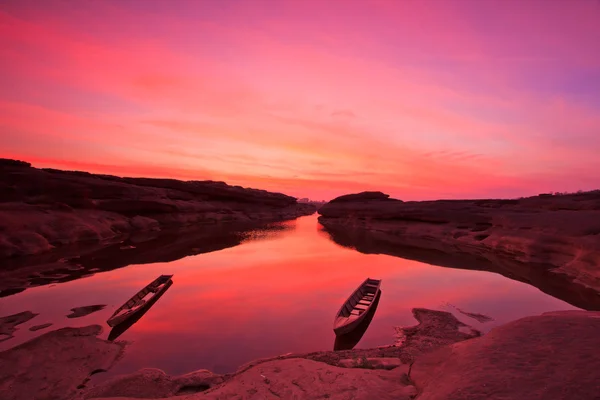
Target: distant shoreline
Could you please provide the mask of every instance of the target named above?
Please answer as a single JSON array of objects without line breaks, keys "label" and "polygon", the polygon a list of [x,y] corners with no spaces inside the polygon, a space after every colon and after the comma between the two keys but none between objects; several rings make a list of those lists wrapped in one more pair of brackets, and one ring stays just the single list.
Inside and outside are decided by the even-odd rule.
[{"label": "distant shoreline", "polygon": [[219,224],[229,222],[259,223],[285,220],[315,213],[316,207],[311,204],[298,203],[296,198],[282,194],[227,185],[223,182],[203,181],[182,181],[170,179],[130,178],[93,174],[83,172],[33,168],[30,164],[21,161],[0,159],[0,239],[0,258],[17,257],[44,253],[63,246],[81,243],[95,243],[135,232],[154,232],[172,228]]}]

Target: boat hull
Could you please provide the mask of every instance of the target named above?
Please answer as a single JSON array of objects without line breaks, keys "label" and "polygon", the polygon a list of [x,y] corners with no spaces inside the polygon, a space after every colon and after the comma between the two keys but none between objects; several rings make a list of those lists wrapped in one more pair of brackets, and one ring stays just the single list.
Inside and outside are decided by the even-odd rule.
[{"label": "boat hull", "polygon": [[333,329],[336,335],[342,335],[350,333],[358,327],[365,319],[373,306],[380,295],[381,280],[375,279],[367,278],[347,299],[342,305],[337,314],[334,320]]},{"label": "boat hull", "polygon": [[[365,319],[369,313],[372,306],[370,306],[367,310],[355,319],[347,324],[334,328],[334,333],[337,335],[344,335],[349,333],[355,330]],[[381,289],[378,289],[374,297],[374,302],[379,300],[379,297],[381,293]]]},{"label": "boat hull", "polygon": [[108,325],[113,328],[133,319],[137,316],[144,313],[146,311],[155,303],[157,299],[161,297],[164,292],[173,284],[173,280],[169,279],[162,286],[141,306],[125,314],[117,316],[110,317],[107,321]]}]

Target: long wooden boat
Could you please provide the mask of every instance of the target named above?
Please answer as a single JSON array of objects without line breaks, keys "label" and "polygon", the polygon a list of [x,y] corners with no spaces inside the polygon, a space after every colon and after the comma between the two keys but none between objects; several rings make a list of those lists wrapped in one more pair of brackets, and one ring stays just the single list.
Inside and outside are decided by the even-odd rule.
[{"label": "long wooden boat", "polygon": [[350,296],[340,308],[334,320],[333,328],[336,335],[347,334],[356,328],[364,319],[368,314],[376,299],[380,294],[381,280],[367,278]]},{"label": "long wooden boat", "polygon": [[163,292],[167,290],[172,283],[171,279],[173,275],[161,275],[156,279],[141,290],[115,311],[111,317],[107,320],[107,324],[112,327],[120,324],[134,317],[152,305],[154,298],[158,298]]}]

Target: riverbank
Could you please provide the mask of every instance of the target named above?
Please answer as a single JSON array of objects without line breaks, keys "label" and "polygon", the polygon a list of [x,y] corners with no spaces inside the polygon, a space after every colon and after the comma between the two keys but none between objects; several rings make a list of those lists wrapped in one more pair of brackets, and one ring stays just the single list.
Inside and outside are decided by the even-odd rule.
[{"label": "riverbank", "polygon": [[321,207],[319,221],[335,242],[366,253],[383,253],[447,267],[484,270],[496,272],[513,279],[532,284],[545,292],[582,308],[600,310],[600,227],[600,191],[567,195],[545,195],[513,200],[468,200],[408,202],[392,199],[380,192],[370,192],[340,197]]},{"label": "riverbank", "polygon": [[365,399],[468,399],[533,398],[558,399],[594,399],[600,388],[600,362],[594,355],[599,344],[600,313],[580,311],[553,312],[512,322],[499,327],[484,336],[459,321],[450,313],[415,308],[413,312],[419,322],[417,326],[399,329],[403,339],[398,344],[374,349],[327,351],[304,354],[291,354],[253,362],[241,367],[234,374],[218,375],[206,370],[200,370],[174,378],[157,369],[145,369],[132,374],[117,377],[97,386],[87,387],[90,375],[110,368],[127,351],[125,342],[110,342],[97,339],[101,327],[67,328],[54,331],[0,354],[0,380],[6,400],[37,399],[145,398],[216,399],[238,398],[245,399],[298,398]]},{"label": "riverbank", "polygon": [[[126,342],[110,342],[96,338],[102,328],[96,325],[83,328],[66,328],[47,333],[35,339],[0,354],[0,382],[5,382],[7,400],[64,398],[69,399],[84,399],[102,397],[162,398],[185,394],[195,393],[219,397],[221,391],[229,392],[242,390],[248,375],[252,375],[256,385],[266,385],[255,392],[247,390],[257,398],[269,398],[274,396],[268,389],[281,385],[299,390],[303,386],[315,395],[320,391],[333,394],[342,389],[352,391],[350,387],[357,379],[363,381],[363,387],[357,390],[367,393],[374,388],[370,378],[381,378],[382,390],[398,393],[407,391],[411,393],[415,390],[408,387],[408,368],[418,356],[428,353],[442,346],[477,337],[481,334],[458,320],[450,313],[416,308],[413,313],[419,325],[399,329],[395,344],[378,348],[291,354],[253,361],[240,367],[234,374],[219,375],[206,370],[195,371],[181,376],[172,377],[157,369],[144,369],[135,373],[116,377],[95,387],[87,384],[91,375],[110,368],[127,350]],[[333,380],[323,379],[320,383],[308,384],[315,375],[325,377],[336,372]],[[48,366],[54,360],[60,360],[59,367],[48,373]],[[397,378],[403,377],[405,384],[398,387]],[[259,370],[259,380],[254,377]]]},{"label": "riverbank", "polygon": [[172,179],[126,178],[84,172],[34,168],[29,163],[13,160],[0,159],[0,258],[38,254],[75,244],[96,243],[142,233],[162,231],[175,228],[226,223],[244,223],[281,221],[315,213],[315,205],[298,203],[296,198],[282,194],[228,185],[224,182],[204,181],[180,181]]}]

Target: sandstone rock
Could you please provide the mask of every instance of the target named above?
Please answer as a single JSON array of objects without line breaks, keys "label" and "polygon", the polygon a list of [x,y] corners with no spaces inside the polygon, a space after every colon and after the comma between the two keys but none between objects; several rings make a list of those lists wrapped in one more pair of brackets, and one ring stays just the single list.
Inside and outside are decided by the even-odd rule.
[{"label": "sandstone rock", "polygon": [[386,357],[381,358],[362,358],[346,359],[340,360],[338,364],[340,367],[351,368],[381,369],[390,370],[403,366],[406,367],[406,371],[408,371],[408,365],[402,362],[401,358]]},{"label": "sandstone rock", "polygon": [[137,200],[123,199],[125,200],[108,200],[97,203],[97,208],[102,210],[114,212],[125,215],[147,215],[169,213],[173,213],[178,211],[178,208],[173,204],[161,201]]},{"label": "sandstone rock", "polygon": [[133,231],[152,230],[201,224],[255,220],[266,221],[283,220],[311,214],[317,209],[314,205],[298,204],[295,198],[283,194],[231,186],[222,182],[202,181],[180,181],[169,179],[126,178],[82,172],[31,168],[29,164],[10,160],[0,160],[0,258],[36,254],[61,246],[87,241],[100,241]]},{"label": "sandstone rock", "polygon": [[136,230],[142,230],[147,231],[160,230],[160,224],[154,219],[146,217],[140,216],[139,215],[131,218],[130,223],[132,227]]},{"label": "sandstone rock", "polygon": [[322,363],[304,359],[287,359],[260,364],[232,378],[222,385],[202,393],[188,397],[188,399],[272,399],[276,398],[287,399],[315,399],[319,398],[340,399],[393,399],[398,400],[411,399],[415,392],[414,387],[400,383],[403,372],[398,369],[389,371],[354,368],[339,368]]},{"label": "sandstone rock", "polygon": [[363,194],[344,196],[347,200],[328,203],[319,209],[319,221],[336,242],[367,253],[384,253],[447,267],[490,270],[532,284],[550,294],[583,308],[600,310],[600,269],[596,267],[600,262],[600,191],[579,194],[506,200],[471,200],[407,202],[382,201],[380,193],[373,199],[361,198]]},{"label": "sandstone rock", "polygon": [[417,359],[412,368],[410,377],[419,389],[419,400],[530,399],[573,399],[590,400],[597,399],[600,392],[600,359],[596,356],[600,343],[600,313],[592,312],[567,311],[549,313],[512,322],[494,329],[485,336],[446,347]]},{"label": "sandstone rock", "polygon": [[96,337],[103,329],[98,325],[81,328],[65,328],[50,332],[23,344],[6,351],[0,353],[0,391],[3,400],[41,400],[72,399],[77,395],[77,387],[85,382],[93,372],[110,368],[122,352],[122,345],[98,339]]},{"label": "sandstone rock", "polygon": [[13,334],[16,330],[18,325],[25,323],[40,314],[33,313],[30,311],[25,311],[23,312],[7,316],[0,318],[0,341],[7,340],[13,337]]},{"label": "sandstone rock", "polygon": [[111,397],[156,398],[161,398],[201,392],[218,385],[224,381],[224,377],[206,370],[199,370],[180,376],[172,377],[158,369],[146,368],[135,373],[116,377],[108,381],[87,390],[83,395],[84,398]]},{"label": "sandstone rock", "polygon": [[413,308],[412,313],[420,324],[410,327],[404,327],[396,328],[398,336],[397,345],[401,345],[403,349],[402,357],[409,363],[413,361],[417,356],[430,352],[447,345],[479,337],[481,333],[458,320],[455,316],[448,312],[418,308]]}]

